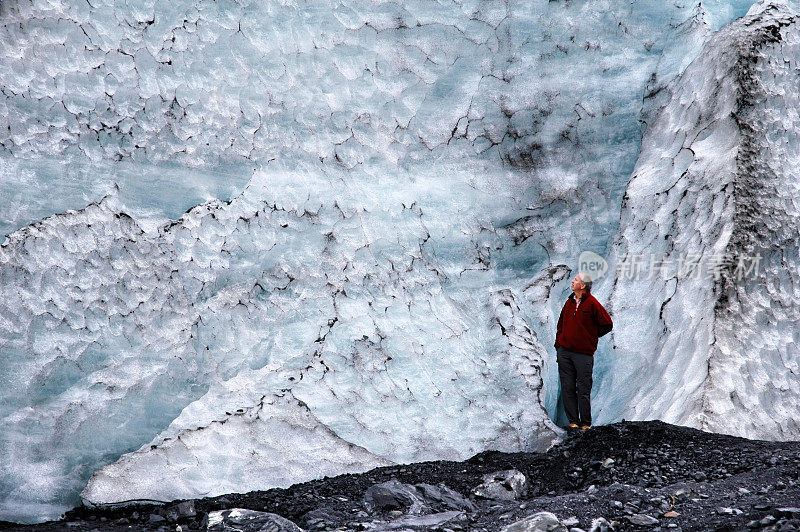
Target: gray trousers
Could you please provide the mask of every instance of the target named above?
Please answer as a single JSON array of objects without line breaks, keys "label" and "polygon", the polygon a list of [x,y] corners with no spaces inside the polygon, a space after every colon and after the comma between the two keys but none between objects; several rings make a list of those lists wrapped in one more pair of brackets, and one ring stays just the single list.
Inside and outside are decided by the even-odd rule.
[{"label": "gray trousers", "polygon": [[591,425],[592,421],[591,416],[590,395],[593,382],[592,376],[593,368],[593,356],[570,351],[558,345],[557,350],[557,361],[561,386],[562,399],[568,422],[580,425]]}]

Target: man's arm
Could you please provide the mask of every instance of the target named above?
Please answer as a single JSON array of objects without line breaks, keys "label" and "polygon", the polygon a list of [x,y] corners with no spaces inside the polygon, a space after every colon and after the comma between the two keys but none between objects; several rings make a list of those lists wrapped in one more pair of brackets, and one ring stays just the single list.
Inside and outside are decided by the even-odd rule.
[{"label": "man's arm", "polygon": [[596,316],[598,327],[598,337],[602,337],[608,333],[613,329],[613,324],[612,320],[610,316],[603,306],[598,302],[596,306]]},{"label": "man's arm", "polygon": [[564,313],[564,307],[562,307],[562,308],[557,325],[556,340],[554,344],[554,347],[558,348],[558,336],[560,335],[562,328],[563,319]]}]

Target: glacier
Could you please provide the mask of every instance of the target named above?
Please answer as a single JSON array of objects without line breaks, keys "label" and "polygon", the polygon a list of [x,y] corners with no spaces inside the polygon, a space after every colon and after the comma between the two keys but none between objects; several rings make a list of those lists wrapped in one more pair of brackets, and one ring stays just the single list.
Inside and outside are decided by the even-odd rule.
[{"label": "glacier", "polygon": [[[750,438],[797,439],[797,307],[790,302],[797,285],[795,106],[797,94],[797,5],[792,1],[676,2],[545,1],[339,2],[68,2],[0,3],[0,230],[0,377],[4,383],[0,405],[0,519],[21,522],[49,521],[75,505],[186,498],[273,487],[395,463],[468,457],[483,450],[545,450],[562,436],[557,370],[552,349],[556,322],[581,250],[607,257],[611,273],[597,280],[593,292],[614,317],[615,329],[597,348],[592,404],[596,424],[626,419],[657,419]],[[616,271],[632,252],[668,257],[761,252],[764,269],[746,279],[627,279]]]},{"label": "glacier", "polygon": [[[613,366],[611,386],[598,391],[601,397],[618,404],[620,417],[658,419],[710,431],[766,439],[798,439],[800,398],[795,391],[800,376],[798,310],[792,301],[800,289],[798,234],[798,163],[800,156],[794,135],[799,97],[797,59],[800,55],[797,12],[785,3],[755,6],[747,16],[721,29],[679,79],[651,97],[654,117],[643,134],[642,150],[625,193],[619,232],[608,260],[616,265],[639,255],[655,256],[667,263],[693,256],[701,263],[722,262],[733,275],[721,275],[725,268],[681,276],[674,268],[665,275],[616,277],[611,302],[617,319],[634,326],[618,330],[614,340],[618,357],[637,357],[658,381],[643,383],[631,366]],[[711,94],[709,98],[697,99],[695,94]]]}]

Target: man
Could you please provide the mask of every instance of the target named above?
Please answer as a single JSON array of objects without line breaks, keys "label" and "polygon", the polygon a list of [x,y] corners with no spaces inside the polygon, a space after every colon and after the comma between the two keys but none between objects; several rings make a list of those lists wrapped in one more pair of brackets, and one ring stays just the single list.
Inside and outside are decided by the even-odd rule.
[{"label": "man", "polygon": [[589,429],[592,422],[591,418],[590,395],[592,384],[593,358],[599,338],[611,331],[613,326],[612,319],[606,310],[590,293],[592,281],[588,273],[582,272],[577,274],[570,284],[573,292],[566,301],[559,317],[555,343],[564,406],[571,429]]}]

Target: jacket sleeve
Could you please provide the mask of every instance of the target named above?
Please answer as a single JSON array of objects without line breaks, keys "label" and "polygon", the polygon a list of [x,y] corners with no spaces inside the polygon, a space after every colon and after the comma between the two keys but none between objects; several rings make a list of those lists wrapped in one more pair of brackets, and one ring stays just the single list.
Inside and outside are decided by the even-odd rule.
[{"label": "jacket sleeve", "polygon": [[608,333],[613,329],[613,324],[612,320],[610,316],[604,307],[598,302],[596,306],[596,315],[598,327],[598,337],[602,337]]},{"label": "jacket sleeve", "polygon": [[556,339],[554,343],[554,347],[558,348],[558,338],[561,332],[562,328],[564,312],[564,307],[562,307],[557,326],[556,337]]}]

